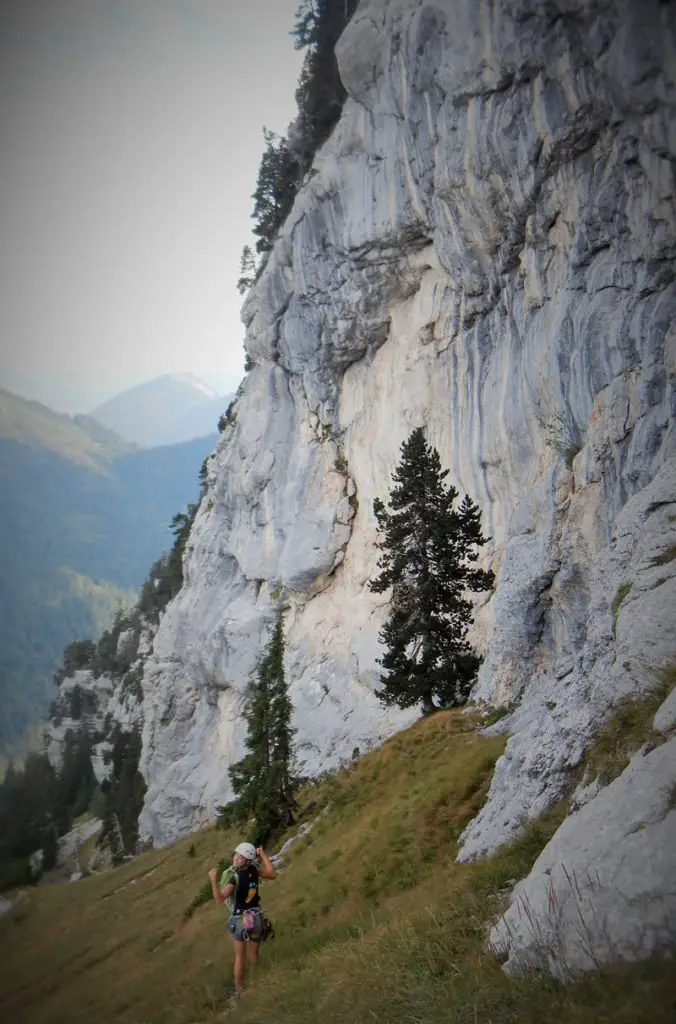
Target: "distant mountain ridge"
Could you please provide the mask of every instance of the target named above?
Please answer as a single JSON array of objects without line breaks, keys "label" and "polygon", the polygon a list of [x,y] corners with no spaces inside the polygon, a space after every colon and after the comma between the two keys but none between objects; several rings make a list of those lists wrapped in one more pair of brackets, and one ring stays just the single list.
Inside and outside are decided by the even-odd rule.
[{"label": "distant mountain ridge", "polygon": [[217,433],[177,445],[145,449],[124,441],[89,417],[60,415],[42,405],[0,390],[0,563],[3,567],[3,585],[0,589],[0,749],[6,749],[44,716],[53,693],[51,678],[66,645],[76,639],[97,637],[107,627],[120,600],[129,599],[147,577],[153,562],[172,545],[171,518],[199,496],[199,466],[216,445]]},{"label": "distant mountain ridge", "polygon": [[0,388],[0,438],[38,449],[45,449],[71,461],[95,469],[101,469],[114,458],[137,450],[138,445],[124,440],[108,428],[86,415],[71,416],[56,412],[39,402],[22,398]]},{"label": "distant mountain ridge", "polygon": [[191,373],[164,375],[124,391],[96,407],[90,415],[95,421],[112,430],[127,441],[147,447],[179,443],[215,432],[219,417],[225,410],[232,396],[219,396],[215,390]]}]

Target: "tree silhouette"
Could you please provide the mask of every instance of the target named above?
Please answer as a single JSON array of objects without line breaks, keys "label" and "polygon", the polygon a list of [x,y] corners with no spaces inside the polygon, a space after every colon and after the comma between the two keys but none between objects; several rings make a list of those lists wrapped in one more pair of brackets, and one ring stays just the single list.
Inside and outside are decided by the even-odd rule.
[{"label": "tree silhouette", "polygon": [[419,703],[427,714],[440,706],[449,707],[465,703],[480,661],[469,645],[466,634],[473,619],[472,605],[465,595],[468,590],[476,592],[489,590],[494,581],[493,573],[474,568],[480,546],[487,542],[481,531],[481,511],[467,496],[456,509],[457,488],[443,486],[449,471],[442,471],[438,452],[426,443],[423,430],[418,427],[402,445],[400,461],[395,471],[389,510],[378,497],[373,506],[379,529],[379,575],[368,584],[374,594],[391,590],[390,614],[378,637],[387,651],[379,662],[385,671],[380,678],[384,688],[377,693],[384,704],[407,708]]},{"label": "tree silhouette", "polygon": [[251,685],[245,715],[247,730],[245,745],[248,752],[243,759],[230,767],[229,772],[236,799],[227,809],[227,817],[231,820],[244,820],[252,816],[256,819],[253,840],[257,844],[266,843],[274,832],[293,823],[295,807],[292,772],[294,731],[291,726],[292,706],[288,693],[283,666],[284,645],[281,616],[279,616],[256,679]]}]

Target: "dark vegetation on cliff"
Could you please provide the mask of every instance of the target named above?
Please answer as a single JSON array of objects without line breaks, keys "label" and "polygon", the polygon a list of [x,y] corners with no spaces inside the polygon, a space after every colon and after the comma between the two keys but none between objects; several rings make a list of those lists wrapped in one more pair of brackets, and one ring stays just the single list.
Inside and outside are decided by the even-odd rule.
[{"label": "dark vegetation on cliff", "polygon": [[[301,0],[292,34],[297,49],[306,50],[296,93],[298,113],[284,137],[264,129],[265,148],[260,165],[256,189],[254,193],[253,232],[257,239],[255,252],[260,255],[272,250],[276,235],[288,215],[305,176],[310,169],[316,151],[327,139],[339,119],[347,95],[340,78],[335,53],[336,43],[357,7],[358,0]],[[257,271],[257,260],[248,245],[243,251],[238,289],[243,293],[253,284]]]}]

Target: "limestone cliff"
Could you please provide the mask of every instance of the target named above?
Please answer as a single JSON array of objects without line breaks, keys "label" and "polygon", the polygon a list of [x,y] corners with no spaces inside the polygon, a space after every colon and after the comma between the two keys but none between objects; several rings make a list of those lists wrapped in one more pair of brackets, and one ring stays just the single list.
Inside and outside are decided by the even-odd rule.
[{"label": "limestone cliff", "polygon": [[600,719],[622,695],[644,689],[676,658],[675,601],[676,399],[675,5],[643,0],[363,0],[339,44],[340,72],[350,97],[334,134],[320,151],[244,310],[247,350],[255,365],[240,388],[232,420],[209,463],[208,485],[186,550],[184,587],[163,617],[144,676],[143,772],[148,788],[141,828],[162,843],[206,820],[229,797],[227,766],[242,753],[241,702],[277,607],[284,608],[288,672],[301,758],[308,772],[328,767],[410,721],[403,713],[384,713],[373,696],[383,602],[366,588],[377,560],[372,498],[386,495],[402,441],[421,423],[459,488],[482,506],[490,542],[485,561],[497,574],[496,592],[477,609],[475,643],[485,657],[475,697],[511,710],[500,726],[512,734],[484,809],[464,835],[464,858],[493,849],[565,790]]}]

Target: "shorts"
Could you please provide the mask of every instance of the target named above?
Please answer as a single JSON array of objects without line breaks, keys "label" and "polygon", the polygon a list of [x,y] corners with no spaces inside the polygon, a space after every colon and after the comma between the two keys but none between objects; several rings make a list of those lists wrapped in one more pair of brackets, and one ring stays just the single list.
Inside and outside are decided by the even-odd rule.
[{"label": "shorts", "polygon": [[258,943],[262,940],[264,924],[264,916],[261,908],[255,908],[230,917],[228,928],[235,942],[236,941],[252,941]]}]

